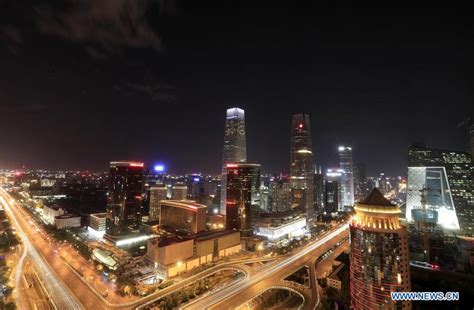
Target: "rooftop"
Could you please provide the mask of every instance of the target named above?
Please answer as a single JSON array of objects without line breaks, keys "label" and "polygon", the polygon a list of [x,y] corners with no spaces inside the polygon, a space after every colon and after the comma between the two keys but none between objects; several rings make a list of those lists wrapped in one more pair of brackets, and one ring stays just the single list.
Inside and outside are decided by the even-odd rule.
[{"label": "rooftop", "polygon": [[204,241],[221,237],[227,235],[235,233],[239,233],[238,231],[230,230],[222,230],[218,231],[205,231],[194,235],[178,236],[169,236],[149,241],[153,244],[158,244],[158,247],[164,247],[175,244],[183,242],[190,240],[194,240],[196,242]]},{"label": "rooftop", "polygon": [[195,240],[196,241],[203,241],[211,239],[217,238],[234,233],[238,233],[237,231],[231,230],[222,230],[218,231],[207,231],[199,233],[195,235],[194,234]]},{"label": "rooftop", "polygon": [[90,214],[91,217],[104,218],[106,218],[107,213],[93,213],[95,214]]},{"label": "rooftop", "polygon": [[69,214],[58,215],[60,216],[55,216],[56,219],[60,219],[75,218],[79,217],[81,216],[77,215],[71,213],[67,213]]},{"label": "rooftop", "polygon": [[385,198],[381,192],[376,188],[374,188],[371,192],[364,200],[359,203],[365,205],[381,206],[394,207],[395,205]]},{"label": "rooftop", "polygon": [[190,200],[162,200],[161,203],[162,206],[166,205],[169,206],[186,209],[192,211],[196,211],[199,209],[207,209],[206,205],[199,204],[194,201]]},{"label": "rooftop", "polygon": [[192,239],[186,237],[182,238],[177,236],[171,236],[167,237],[164,237],[158,240],[153,240],[152,243],[158,243],[158,247],[164,247],[175,244],[183,242]]}]

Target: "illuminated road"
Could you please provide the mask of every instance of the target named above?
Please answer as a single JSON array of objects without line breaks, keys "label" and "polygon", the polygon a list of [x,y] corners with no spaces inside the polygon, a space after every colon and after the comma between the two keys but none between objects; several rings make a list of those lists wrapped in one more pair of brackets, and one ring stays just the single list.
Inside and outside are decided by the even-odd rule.
[{"label": "illuminated road", "polygon": [[[46,290],[53,300],[58,309],[99,309],[124,308],[131,309],[157,299],[172,292],[206,274],[229,265],[239,263],[235,262],[225,263],[211,268],[199,274],[188,278],[181,282],[137,300],[127,301],[113,298],[113,293],[108,296],[106,300],[101,296],[76,272],[66,265],[63,259],[54,250],[56,246],[42,237],[34,228],[33,221],[29,220],[29,215],[16,205],[7,192],[0,188],[0,201],[11,216],[13,222],[17,228],[18,235],[22,237],[25,250],[21,257],[28,255],[37,266],[36,270],[44,281]],[[311,243],[296,253],[282,258],[273,263],[269,263],[249,277],[213,293],[205,298],[197,300],[184,308],[190,309],[230,309],[238,306],[257,295],[263,290],[284,278],[290,272],[295,271],[301,266],[323,253],[347,235],[347,225],[336,229],[319,240]],[[61,247],[61,251],[69,261],[73,261],[74,250]],[[312,298],[306,301],[308,305],[315,305],[314,293]],[[15,275],[16,282],[19,276],[18,271]]]},{"label": "illuminated road", "polygon": [[[50,295],[54,302],[56,307],[60,309],[83,309],[83,307],[73,294],[67,288],[61,281],[56,274],[45,261],[38,251],[32,244],[28,236],[23,229],[23,227],[19,223],[17,212],[14,212],[14,205],[10,196],[5,190],[0,188],[0,200],[6,211],[10,214],[12,221],[15,225],[17,234],[21,237],[25,251],[22,256],[23,260],[21,260],[21,266],[25,256],[29,255],[36,265],[38,271],[44,283],[45,288]],[[19,286],[22,268],[18,268],[14,279],[16,283]]]},{"label": "illuminated road", "polygon": [[21,283],[25,261],[26,258],[28,253],[25,246],[21,245],[21,255],[19,260],[17,263],[15,274],[15,287],[17,288],[16,297],[16,304],[19,305],[20,303],[20,298],[21,298],[19,290],[21,286]]},{"label": "illuminated road", "polygon": [[[277,262],[269,264],[263,268],[257,273],[242,281],[216,292],[211,295],[184,306],[182,309],[233,309],[239,306],[254,297],[267,288],[273,285],[293,271],[295,271],[303,265],[317,257],[335,245],[342,239],[348,235],[348,225],[343,225],[320,239],[310,244],[294,254]],[[312,308],[316,303],[314,296],[312,299],[306,301],[305,308]]]}]

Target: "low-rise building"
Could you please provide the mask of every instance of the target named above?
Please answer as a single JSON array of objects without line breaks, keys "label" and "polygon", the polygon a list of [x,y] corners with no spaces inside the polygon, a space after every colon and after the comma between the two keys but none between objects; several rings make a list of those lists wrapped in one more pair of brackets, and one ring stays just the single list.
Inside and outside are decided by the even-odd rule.
[{"label": "low-rise building", "polygon": [[110,251],[104,250],[97,248],[92,251],[92,259],[104,265],[108,268],[112,270],[116,270],[118,268],[119,264],[118,258]]},{"label": "low-rise building", "polygon": [[339,275],[344,267],[345,269],[346,267],[346,265],[342,263],[340,263],[339,266],[336,267],[327,278],[327,283],[328,287],[330,287],[334,288],[341,291],[342,283],[341,279]]},{"label": "low-rise building", "polygon": [[303,235],[306,231],[306,219],[303,214],[299,213],[289,210],[289,211],[261,214],[258,228],[257,235],[262,236],[268,238],[270,242],[276,242],[283,239],[291,239]]},{"label": "low-rise building", "polygon": [[105,232],[106,224],[106,219],[107,213],[97,213],[93,214],[90,214],[89,223],[89,228],[92,229],[97,232]]},{"label": "low-rise building", "polygon": [[105,233],[106,223],[106,219],[107,213],[96,213],[94,214],[90,214],[89,219],[89,223],[88,230],[91,236],[94,236],[95,238],[99,238],[99,239],[103,237]]},{"label": "low-rise building", "polygon": [[65,209],[62,208],[57,205],[53,205],[49,206],[45,205],[43,209],[43,217],[46,222],[50,224],[54,224],[54,221],[55,217],[65,214]]},{"label": "low-rise building", "polygon": [[146,259],[154,264],[158,272],[163,278],[167,278],[175,276],[182,272],[190,270],[203,264],[205,264],[217,259],[231,255],[240,251],[241,249],[240,233],[236,231],[223,230],[225,231],[206,232],[190,236],[181,237],[175,236],[152,240],[148,240]]},{"label": "low-rise building", "polygon": [[74,228],[81,227],[81,217],[73,214],[61,214],[63,215],[56,216],[54,219],[54,224],[56,228],[57,229]]}]

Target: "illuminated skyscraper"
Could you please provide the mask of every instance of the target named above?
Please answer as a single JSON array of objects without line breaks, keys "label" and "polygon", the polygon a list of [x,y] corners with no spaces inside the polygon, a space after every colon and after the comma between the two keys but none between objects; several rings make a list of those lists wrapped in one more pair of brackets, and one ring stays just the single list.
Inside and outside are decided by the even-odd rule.
[{"label": "illuminated skyscraper", "polygon": [[366,199],[356,204],[354,209],[356,213],[350,224],[350,244],[351,248],[350,259],[350,281],[351,309],[411,309],[411,301],[392,301],[391,292],[411,292],[408,240],[406,227],[400,225],[399,216],[400,211],[398,205],[393,205],[375,188]]},{"label": "illuminated skyscraper", "polygon": [[325,203],[324,202],[325,184],[324,175],[321,170],[321,166],[320,168],[316,170],[314,174],[314,180],[313,184],[314,188],[314,206],[315,210],[319,213],[324,212],[324,207]]},{"label": "illuminated skyscraper", "polygon": [[325,181],[324,202],[324,209],[322,209],[323,212],[330,213],[334,213],[339,211],[339,203],[340,199],[339,195],[340,191],[339,187],[340,183],[334,180],[327,180]]},{"label": "illuminated skyscraper", "polygon": [[221,186],[220,201],[220,213],[226,215],[226,191],[227,187],[226,174],[226,165],[229,163],[244,163],[247,161],[246,142],[245,112],[245,111],[239,108],[227,108],[226,117],[223,153]]},{"label": "illuminated skyscraper", "polygon": [[340,168],[344,171],[341,182],[341,189],[343,196],[343,200],[342,202],[345,207],[352,206],[354,205],[354,181],[353,164],[352,147],[339,146],[338,148]]},{"label": "illuminated skyscraper", "polygon": [[259,215],[260,203],[259,199],[260,179],[260,164],[236,163],[229,163],[226,165],[227,173],[227,194],[226,229],[233,229],[241,231],[241,235],[245,237],[252,236],[255,228],[259,220]]},{"label": "illuminated skyscraper", "polygon": [[355,163],[354,166],[354,196],[356,201],[359,201],[365,198],[368,193],[368,188],[366,172],[366,167],[364,163]]},{"label": "illuminated skyscraper", "polygon": [[431,149],[421,146],[411,146],[409,150],[406,219],[410,221],[416,220],[416,216],[422,216],[426,213],[427,220],[432,221],[445,229],[452,230],[460,229],[461,233],[468,236],[474,235],[474,187],[471,177],[474,167],[471,162],[470,154],[466,152]]},{"label": "illuminated skyscraper", "polygon": [[272,206],[271,208],[271,212],[275,212],[288,211],[290,204],[290,183],[285,179],[279,179],[270,182],[270,186],[269,187]]},{"label": "illuminated skyscraper", "polygon": [[108,187],[107,206],[106,231],[105,238],[114,241],[128,235],[138,233],[140,222],[141,199],[143,180],[143,163],[122,161],[120,162],[110,162],[110,168],[109,183]]},{"label": "illuminated skyscraper", "polygon": [[331,213],[344,211],[343,197],[342,183],[344,172],[342,169],[336,168],[327,169],[325,181],[325,211]]},{"label": "illuminated skyscraper", "polygon": [[293,116],[291,134],[291,152],[290,156],[291,164],[290,170],[291,202],[291,209],[298,208],[306,212],[307,221],[310,222],[315,219],[315,210],[313,204],[314,189],[313,184],[314,172],[310,120],[308,114],[297,114]]}]

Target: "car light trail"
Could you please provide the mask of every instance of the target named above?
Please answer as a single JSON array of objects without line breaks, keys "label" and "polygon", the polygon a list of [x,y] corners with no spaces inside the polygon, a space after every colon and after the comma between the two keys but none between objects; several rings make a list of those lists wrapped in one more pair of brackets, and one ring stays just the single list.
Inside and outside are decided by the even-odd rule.
[{"label": "car light trail", "polygon": [[[21,259],[21,263],[26,255],[28,254],[36,264],[37,270],[41,276],[44,285],[48,293],[51,297],[55,305],[58,309],[83,309],[83,306],[79,303],[75,297],[59,279],[30,241],[27,235],[21,226],[14,211],[12,210],[14,205],[13,200],[7,192],[2,188],[0,188],[0,201],[4,207],[9,213],[13,222],[16,224],[17,232],[20,236],[22,240],[24,248],[24,252]],[[17,271],[16,278],[17,286],[20,280],[21,270],[19,265],[19,271]]]},{"label": "car light trail", "polygon": [[297,260],[318,248],[339,235],[349,229],[348,225],[342,225],[342,226],[315,242],[306,247],[293,255],[267,267],[266,269],[262,269],[259,273],[255,274],[251,277],[245,279],[240,282],[219,291],[218,291],[204,299],[190,303],[182,307],[182,309],[207,309],[223,301],[233,295],[263,280],[279,270],[288,266]]}]

